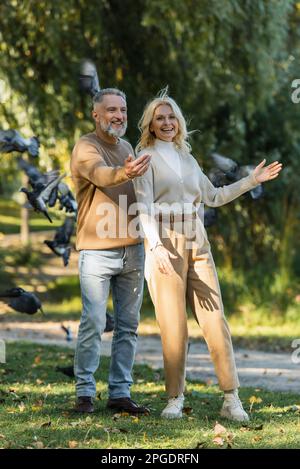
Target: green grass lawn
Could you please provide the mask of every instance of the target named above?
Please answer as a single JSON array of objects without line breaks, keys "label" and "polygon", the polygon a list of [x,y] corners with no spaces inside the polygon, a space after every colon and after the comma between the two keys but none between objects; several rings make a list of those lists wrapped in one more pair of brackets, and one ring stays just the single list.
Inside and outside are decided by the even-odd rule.
[{"label": "green grass lawn", "polygon": [[[74,386],[73,379],[55,371],[56,365],[64,365],[70,361],[72,354],[71,350],[54,347],[20,343],[8,343],[7,348],[7,363],[0,366],[0,448],[164,448],[191,448],[300,448],[300,395],[268,392],[253,388],[241,389],[240,395],[246,409],[251,415],[251,422],[246,425],[231,423],[218,416],[222,401],[222,396],[217,387],[196,381],[187,383],[186,401],[184,419],[177,421],[166,421],[160,418],[160,413],[166,402],[162,372],[140,365],[134,367],[134,385],[132,389],[132,397],[137,401],[143,403],[151,408],[151,415],[137,418],[127,415],[113,414],[105,408],[107,396],[107,382],[109,359],[102,358],[100,370],[97,374],[97,390],[96,413],[88,416],[73,413],[72,408],[74,401]],[[216,421],[224,427],[219,438],[214,442]]]}]

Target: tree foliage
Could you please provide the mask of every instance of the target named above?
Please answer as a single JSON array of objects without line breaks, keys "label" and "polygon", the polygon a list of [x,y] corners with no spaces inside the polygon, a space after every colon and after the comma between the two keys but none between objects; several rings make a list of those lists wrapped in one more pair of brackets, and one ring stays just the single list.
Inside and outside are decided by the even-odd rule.
[{"label": "tree foliage", "polygon": [[[245,269],[264,259],[267,272],[279,272],[281,280],[280,287],[284,291],[295,273],[299,276],[299,215],[298,164],[300,151],[299,104],[292,104],[291,97],[293,79],[300,78],[300,3],[292,0],[205,0],[198,2],[191,0],[67,0],[56,1],[36,0],[8,0],[0,5],[1,39],[1,65],[0,78],[5,94],[0,101],[0,114],[4,127],[13,127],[40,135],[43,150],[41,163],[66,165],[74,142],[81,134],[92,129],[89,98],[79,95],[77,78],[80,60],[87,57],[94,61],[99,72],[101,87],[116,86],[126,91],[129,108],[129,124],[128,137],[134,146],[138,136],[137,123],[146,101],[168,84],[172,95],[179,103],[188,119],[190,129],[196,130],[192,137],[193,153],[206,170],[209,166],[208,153],[216,150],[242,163],[257,164],[262,158],[282,160],[285,168],[279,179],[267,186],[266,197],[257,204],[245,199],[220,210],[220,225],[210,231],[217,252],[226,264]],[[11,163],[7,162],[6,169],[12,171]]]}]

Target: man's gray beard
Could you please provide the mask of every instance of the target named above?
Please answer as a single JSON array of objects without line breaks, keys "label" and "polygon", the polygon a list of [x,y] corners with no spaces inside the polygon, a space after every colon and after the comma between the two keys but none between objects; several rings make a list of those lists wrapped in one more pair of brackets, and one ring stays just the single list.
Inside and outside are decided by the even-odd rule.
[{"label": "man's gray beard", "polygon": [[110,136],[118,138],[123,136],[124,135],[125,135],[127,128],[127,123],[125,122],[120,129],[113,129],[111,124],[108,125],[108,126],[100,122],[100,126],[102,131],[106,133]]}]

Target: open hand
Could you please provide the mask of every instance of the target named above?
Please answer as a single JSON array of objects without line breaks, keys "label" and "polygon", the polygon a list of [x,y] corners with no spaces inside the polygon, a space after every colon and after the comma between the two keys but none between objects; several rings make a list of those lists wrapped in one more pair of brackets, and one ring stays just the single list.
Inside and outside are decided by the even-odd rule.
[{"label": "open hand", "polygon": [[132,155],[129,155],[127,159],[125,161],[125,171],[127,176],[131,179],[142,176],[147,170],[149,166],[151,157],[149,154],[146,154],[142,155],[136,159],[134,159]]},{"label": "open hand", "polygon": [[279,174],[282,169],[282,164],[277,161],[276,161],[272,163],[267,166],[265,166],[266,160],[265,158],[254,170],[254,175],[257,181],[257,182],[262,183],[276,178]]}]

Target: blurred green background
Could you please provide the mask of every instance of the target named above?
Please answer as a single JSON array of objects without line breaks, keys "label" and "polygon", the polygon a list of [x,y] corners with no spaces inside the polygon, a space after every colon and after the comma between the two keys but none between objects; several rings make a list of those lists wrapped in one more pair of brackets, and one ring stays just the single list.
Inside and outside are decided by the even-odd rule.
[{"label": "blurred green background", "polygon": [[[159,0],[65,0],[55,1],[31,0],[8,0],[0,5],[0,128],[16,128],[25,136],[39,135],[41,145],[39,165],[42,170],[56,168],[69,171],[68,163],[74,142],[83,134],[93,129],[90,100],[78,92],[78,72],[81,58],[89,58],[96,64],[102,87],[115,86],[125,91],[128,99],[129,123],[127,136],[134,147],[138,138],[137,122],[147,101],[168,84],[170,93],[180,104],[192,130],[191,142],[194,155],[205,170],[209,169],[209,154],[215,151],[232,158],[240,164],[258,164],[264,157],[269,162],[279,159],[285,167],[279,178],[265,186],[265,196],[257,202],[245,196],[218,210],[218,223],[208,230],[220,278],[226,312],[232,322],[236,321],[247,329],[261,324],[282,326],[289,324],[290,332],[300,329],[300,268],[299,205],[300,105],[292,102],[292,81],[300,77],[300,2],[288,0],[203,0],[199,1]],[[0,178],[0,281],[4,288],[22,280],[19,267],[24,267],[23,283],[30,283],[30,269],[47,263],[52,255],[40,251],[34,243],[28,248],[21,247],[16,239],[8,251],[3,242],[7,234],[19,233],[20,217],[16,194],[22,183],[15,156],[2,154]],[[79,317],[80,303],[78,280],[72,275],[44,280],[46,300],[50,314],[63,313]],[[31,232],[50,229],[47,220],[31,214]],[[144,305],[145,317],[153,317],[153,311],[146,291]],[[61,214],[53,209],[52,213],[56,227],[61,223]]]}]

